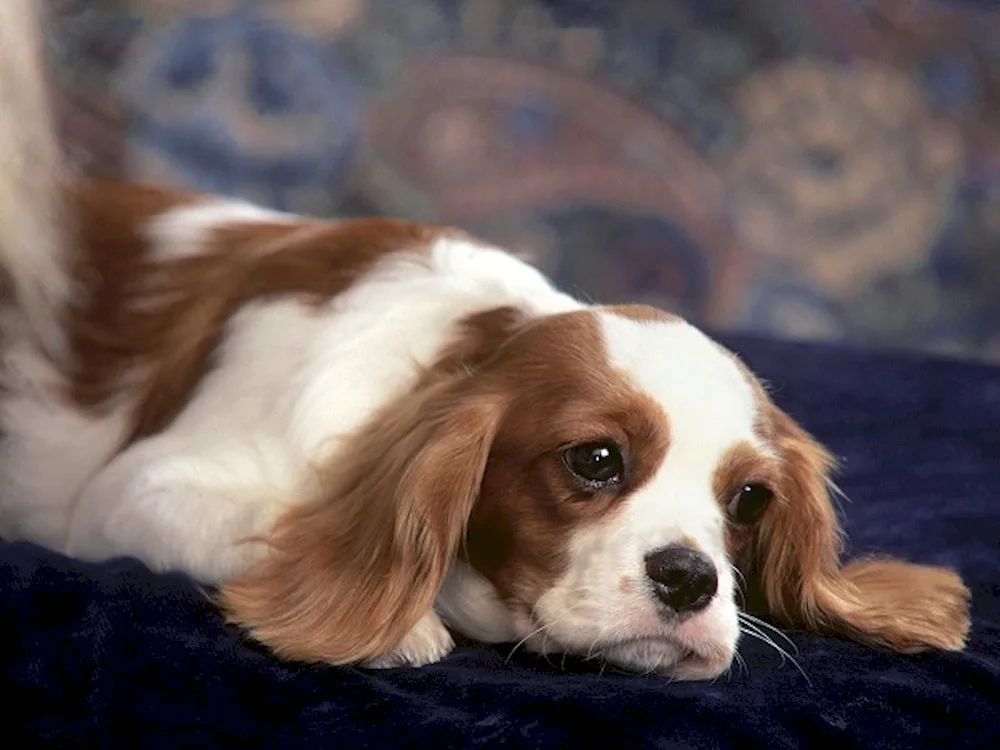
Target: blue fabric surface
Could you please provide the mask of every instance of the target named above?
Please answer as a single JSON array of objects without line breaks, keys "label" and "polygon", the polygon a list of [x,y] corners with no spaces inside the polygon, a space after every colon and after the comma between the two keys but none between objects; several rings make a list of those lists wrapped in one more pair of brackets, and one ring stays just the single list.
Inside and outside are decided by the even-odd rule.
[{"label": "blue fabric surface", "polygon": [[771,748],[818,747],[821,740],[845,748],[1000,747],[1000,368],[824,346],[728,337],[729,342],[771,384],[777,401],[845,460],[839,482],[851,500],[843,505],[854,554],[877,550],[959,567],[973,592],[974,628],[967,653],[900,656],[838,640],[791,633],[800,670],[764,644],[746,637],[739,650],[746,664],[712,683],[671,683],[663,678],[630,676],[572,660],[550,662],[508,647],[463,646],[437,666],[379,672],[282,664],[223,624],[193,583],[180,575],[154,575],[133,559],[85,565],[24,543],[0,543],[0,688],[5,697],[4,745],[8,747],[432,747],[576,747],[589,740],[606,747]]}]

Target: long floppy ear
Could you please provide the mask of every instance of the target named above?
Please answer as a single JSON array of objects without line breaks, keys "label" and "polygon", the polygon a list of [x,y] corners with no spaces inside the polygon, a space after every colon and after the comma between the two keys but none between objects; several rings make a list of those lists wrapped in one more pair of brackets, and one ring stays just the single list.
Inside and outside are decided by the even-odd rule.
[{"label": "long floppy ear", "polygon": [[501,411],[498,398],[474,392],[470,379],[454,375],[434,381],[395,403],[359,434],[336,450],[334,462],[325,472],[322,497],[289,511],[269,536],[270,554],[247,574],[220,587],[220,603],[231,621],[248,629],[253,637],[283,657],[308,662],[353,663],[387,654],[431,607],[447,570],[457,552],[480,484]]},{"label": "long floppy ear", "polygon": [[833,488],[829,475],[835,463],[826,450],[782,411],[772,406],[771,436],[784,466],[775,501],[765,512],[744,555],[745,574],[770,615],[779,622],[817,632],[833,633],[903,652],[915,652],[930,649],[962,650],[969,630],[968,591],[958,574],[946,568],[912,564],[888,558],[863,558],[841,566],[842,535],[829,494]]}]

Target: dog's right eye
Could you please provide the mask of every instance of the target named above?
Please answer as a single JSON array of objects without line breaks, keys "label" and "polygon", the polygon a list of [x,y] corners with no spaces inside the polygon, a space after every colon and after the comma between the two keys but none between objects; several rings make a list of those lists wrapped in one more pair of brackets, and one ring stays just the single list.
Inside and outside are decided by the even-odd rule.
[{"label": "dog's right eye", "polygon": [[760,483],[747,483],[732,498],[727,508],[730,519],[739,525],[746,526],[753,524],[761,516],[773,497],[774,493],[768,486]]},{"label": "dog's right eye", "polygon": [[610,442],[594,442],[571,447],[565,451],[564,458],[566,465],[573,474],[594,488],[601,488],[620,483],[623,479],[624,469],[624,462],[622,454],[618,446]]}]

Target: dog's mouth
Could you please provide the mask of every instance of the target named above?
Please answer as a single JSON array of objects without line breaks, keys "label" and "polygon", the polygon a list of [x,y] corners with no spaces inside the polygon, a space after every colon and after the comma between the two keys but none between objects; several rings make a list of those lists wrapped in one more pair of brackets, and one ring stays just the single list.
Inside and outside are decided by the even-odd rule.
[{"label": "dog's mouth", "polygon": [[559,627],[531,612],[525,612],[520,626],[531,634],[518,643],[528,650],[545,655],[564,654],[607,665],[631,673],[660,675],[677,680],[712,680],[727,672],[735,659],[739,629],[730,626],[729,619],[736,620],[735,607],[730,619],[728,609],[721,607],[681,621],[664,623],[646,617],[629,624],[633,627],[618,629],[618,634],[611,636],[606,627],[594,628],[595,623],[555,621]]},{"label": "dog's mouth", "polygon": [[734,650],[721,645],[702,645],[697,648],[665,636],[640,636],[591,645],[585,652],[575,648],[562,648],[549,638],[546,643],[536,642],[529,643],[529,649],[551,654],[560,650],[580,656],[589,661],[600,661],[631,673],[663,675],[677,680],[710,680],[726,672],[731,666]]},{"label": "dog's mouth", "polygon": [[693,680],[712,679],[728,671],[733,659],[733,651],[720,645],[703,645],[696,648],[665,637],[641,637],[608,644],[599,650],[602,656],[611,662],[629,671],[665,675],[680,680]]}]

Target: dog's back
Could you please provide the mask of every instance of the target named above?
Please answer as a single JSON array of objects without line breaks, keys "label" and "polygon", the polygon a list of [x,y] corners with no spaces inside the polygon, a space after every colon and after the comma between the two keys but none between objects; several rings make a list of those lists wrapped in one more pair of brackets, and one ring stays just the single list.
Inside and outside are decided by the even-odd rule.
[{"label": "dog's back", "polygon": [[66,262],[71,237],[70,216],[63,206],[63,157],[56,131],[45,67],[41,3],[36,0],[1,0],[0,5],[0,263],[7,281],[5,334],[29,335],[52,357],[59,357],[65,345],[58,319],[70,288]]}]

